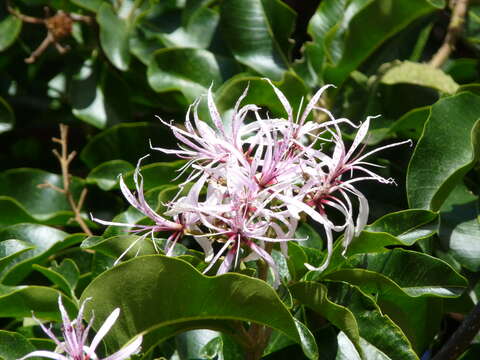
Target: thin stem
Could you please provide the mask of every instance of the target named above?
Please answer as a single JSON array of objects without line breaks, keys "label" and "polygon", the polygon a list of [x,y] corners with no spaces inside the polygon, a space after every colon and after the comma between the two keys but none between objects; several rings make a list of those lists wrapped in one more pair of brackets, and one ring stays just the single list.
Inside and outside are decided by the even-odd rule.
[{"label": "thin stem", "polygon": [[44,19],[37,18],[25,15],[21,13],[12,7],[11,2],[12,1],[8,0],[7,3],[7,9],[10,13],[18,18],[24,22],[38,24],[43,24],[45,23]]},{"label": "thin stem", "polygon": [[52,141],[60,145],[60,152],[56,149],[51,150],[58,160],[62,171],[63,189],[49,183],[39,185],[39,187],[48,187],[65,194],[71,208],[74,213],[74,219],[85,233],[90,236],[93,235],[81,216],[81,209],[84,203],[88,191],[86,187],[82,189],[78,202],[76,202],[71,191],[71,187],[72,177],[69,171],[70,164],[76,155],[76,151],[68,152],[68,126],[60,123],[60,138],[52,138]]},{"label": "thin stem", "polygon": [[441,67],[450,56],[455,47],[459,35],[463,29],[463,25],[465,21],[465,18],[467,13],[469,0],[456,0],[451,2],[454,3],[451,17],[446,36],[443,43],[436,53],[432,58],[429,63],[432,66],[437,68]]},{"label": "thin stem", "polygon": [[434,357],[432,360],[455,360],[466,350],[480,329],[480,301],[464,320],[452,336]]}]

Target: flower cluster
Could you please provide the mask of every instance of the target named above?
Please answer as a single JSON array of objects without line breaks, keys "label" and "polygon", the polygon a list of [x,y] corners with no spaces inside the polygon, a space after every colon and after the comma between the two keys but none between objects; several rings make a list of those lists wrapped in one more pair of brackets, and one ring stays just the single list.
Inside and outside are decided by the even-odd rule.
[{"label": "flower cluster", "polygon": [[[181,186],[179,194],[168,204],[167,219],[154,212],[146,202],[143,195],[143,183],[138,164],[135,174],[136,196],[131,192],[120,178],[121,190],[130,204],[153,220],[153,225],[134,225],[131,231],[143,233],[143,237],[161,231],[169,232],[167,254],[184,234],[192,235],[203,249],[209,265],[206,272],[224,255],[223,260],[216,273],[224,273],[235,267],[239,262],[263,259],[273,270],[278,285],[279,278],[276,266],[271,255],[271,243],[278,243],[283,253],[287,256],[287,241],[302,241],[294,236],[301,218],[309,217],[323,227],[327,244],[327,256],[321,265],[304,264],[311,270],[323,271],[329,264],[335,232],[344,232],[344,248],[363,229],[367,221],[369,210],[367,199],[355,186],[358,181],[373,180],[383,183],[392,183],[393,179],[386,179],[369,170],[374,165],[364,160],[373,153],[405,142],[388,145],[363,154],[360,145],[364,140],[368,131],[370,118],[358,127],[357,135],[348,150],[343,141],[340,126],[357,127],[346,118],[335,119],[329,111],[316,105],[328,85],[323,87],[312,97],[303,112],[295,117],[292,107],[282,92],[267,79],[285,110],[286,118],[261,117],[261,108],[251,104],[240,106],[247,94],[248,87],[237,102],[227,126],[222,120],[209,89],[207,96],[208,108],[212,126],[198,117],[199,100],[190,106],[183,127],[161,121],[170,128],[179,142],[179,149],[151,148],[169,154],[175,154],[188,161],[182,170],[189,170],[189,174]],[[313,110],[325,112],[328,122],[306,121]],[[340,213],[342,220],[339,224],[332,221],[332,212]],[[133,226],[95,219],[105,225]],[[215,242],[221,244],[216,254],[212,246]],[[359,209],[354,212],[356,202]]]},{"label": "flower cluster", "polygon": [[[54,334],[50,328],[46,328],[41,322],[34,317],[37,322],[45,333],[54,341],[57,346],[55,352],[40,350],[31,352],[20,359],[19,360],[35,357],[41,357],[59,360],[97,360],[98,358],[95,351],[100,342],[113,325],[118,317],[120,312],[119,308],[114,310],[105,321],[96,334],[89,346],[87,345],[88,335],[94,319],[93,314],[86,328],[83,323],[83,312],[85,303],[88,299],[83,302],[80,308],[76,319],[71,321],[62,303],[61,296],[59,296],[58,303],[63,322],[62,330],[64,341],[60,341]],[[115,353],[103,359],[106,360],[122,360],[130,358],[131,355],[139,352],[142,341],[142,336],[138,336],[130,343]]]}]

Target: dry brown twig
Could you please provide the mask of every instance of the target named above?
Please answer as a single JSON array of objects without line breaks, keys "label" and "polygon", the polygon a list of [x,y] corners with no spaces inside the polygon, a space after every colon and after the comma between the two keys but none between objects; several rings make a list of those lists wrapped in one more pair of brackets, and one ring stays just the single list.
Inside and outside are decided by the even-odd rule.
[{"label": "dry brown twig", "polygon": [[59,161],[62,173],[63,184],[63,188],[60,188],[50,183],[39,184],[38,187],[43,188],[50,188],[65,195],[74,214],[74,219],[85,233],[90,236],[93,235],[81,216],[81,211],[88,191],[86,187],[82,189],[78,202],[76,202],[71,191],[71,183],[72,177],[69,171],[70,162],[76,157],[76,151],[68,152],[68,126],[60,123],[60,138],[52,138],[52,141],[60,145],[60,153],[57,149],[53,149],[52,152]]},{"label": "dry brown twig", "polygon": [[452,0],[452,13],[446,35],[443,43],[441,46],[431,59],[429,63],[432,66],[437,68],[441,67],[450,56],[452,52],[455,48],[455,45],[460,34],[462,32],[465,19],[467,13],[469,0]]},{"label": "dry brown twig", "polygon": [[44,25],[47,30],[47,35],[39,46],[33,51],[29,57],[25,59],[25,63],[33,63],[52,43],[60,54],[66,53],[70,47],[61,45],[59,41],[71,35],[73,23],[76,21],[81,21],[87,23],[91,23],[92,21],[91,17],[77,14],[69,13],[59,10],[51,17],[49,9],[45,6],[45,18],[38,18],[25,15],[12,7],[10,1],[7,1],[7,8],[10,13],[24,22],[28,23]]}]

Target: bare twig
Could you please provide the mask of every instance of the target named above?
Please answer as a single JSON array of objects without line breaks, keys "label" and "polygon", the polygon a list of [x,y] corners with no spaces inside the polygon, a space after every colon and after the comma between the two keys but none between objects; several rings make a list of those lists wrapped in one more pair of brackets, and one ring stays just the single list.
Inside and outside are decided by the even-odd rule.
[{"label": "bare twig", "polygon": [[63,188],[60,188],[50,183],[44,183],[37,186],[41,188],[50,188],[61,193],[65,194],[66,197],[74,214],[74,219],[85,233],[90,236],[93,235],[81,216],[81,209],[84,203],[87,193],[87,188],[83,188],[77,203],[75,200],[70,188],[72,180],[69,170],[70,163],[76,156],[76,151],[68,152],[68,126],[60,123],[60,138],[52,138],[52,141],[60,145],[60,152],[56,149],[51,150],[58,160],[62,171]]},{"label": "bare twig", "polygon": [[432,58],[429,63],[431,65],[436,68],[441,67],[444,63],[449,57],[452,52],[455,48],[455,45],[459,35],[463,29],[463,25],[465,21],[469,0],[453,0],[453,8],[451,17],[446,36],[443,43],[436,53]]},{"label": "bare twig", "polygon": [[69,50],[69,46],[62,46],[59,41],[71,35],[73,22],[80,21],[87,23],[92,23],[92,17],[75,14],[67,13],[60,10],[56,12],[53,16],[50,16],[50,12],[48,8],[45,8],[45,18],[38,18],[25,15],[12,7],[10,0],[7,0],[7,10],[22,21],[28,23],[44,25],[47,30],[47,35],[39,46],[33,51],[29,57],[25,59],[25,63],[34,63],[39,56],[51,45],[53,44],[60,54],[64,54]]},{"label": "bare twig", "polygon": [[466,350],[480,329],[480,301],[464,320],[452,336],[434,357],[432,360],[455,360]]}]

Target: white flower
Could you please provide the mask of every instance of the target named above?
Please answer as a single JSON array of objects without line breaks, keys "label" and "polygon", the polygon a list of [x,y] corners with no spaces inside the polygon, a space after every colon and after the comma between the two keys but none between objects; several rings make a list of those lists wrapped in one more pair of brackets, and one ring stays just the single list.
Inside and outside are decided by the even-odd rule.
[{"label": "white flower", "polygon": [[[34,317],[41,327],[44,332],[56,343],[57,347],[54,352],[41,350],[31,352],[18,360],[21,360],[33,357],[41,357],[59,360],[97,360],[98,358],[95,351],[100,342],[113,325],[118,317],[120,312],[120,308],[116,308],[108,317],[98,331],[89,346],[88,343],[88,334],[93,322],[93,315],[86,328],[84,327],[83,320],[83,312],[85,303],[89,298],[84,301],[81,306],[76,319],[71,321],[62,303],[61,296],[58,297],[58,304],[63,322],[62,330],[64,341],[60,341],[53,333],[50,328],[46,328],[41,322]],[[142,342],[142,336],[138,336],[131,342],[115,353],[102,360],[119,360],[128,359],[131,355],[140,351],[140,346]]]}]

